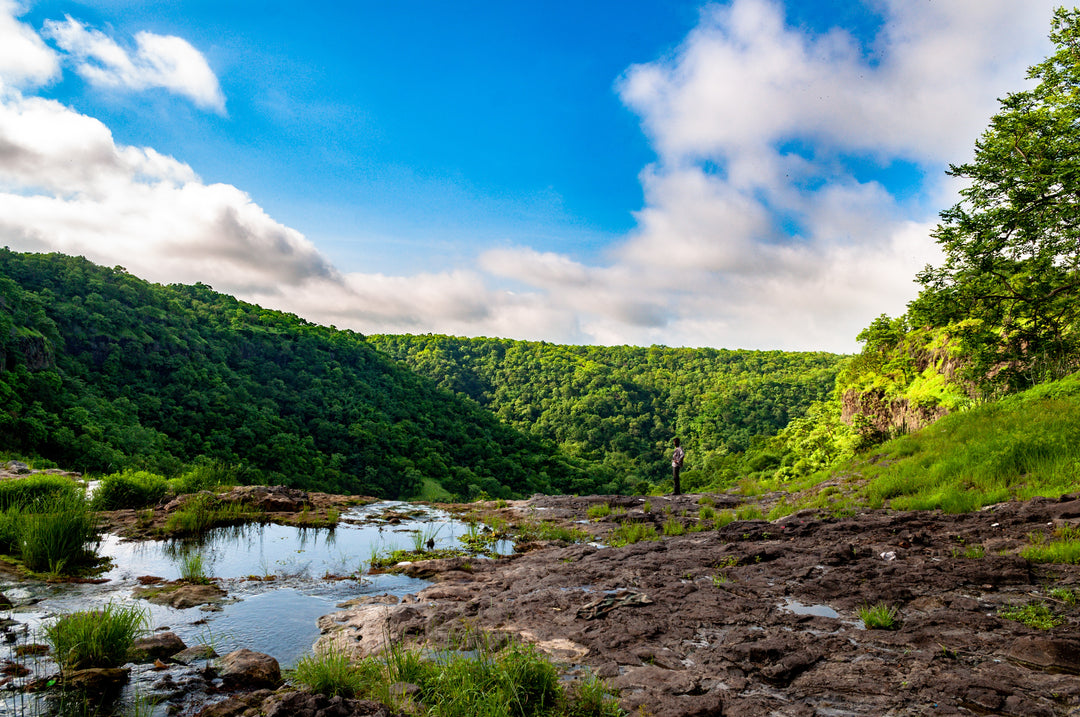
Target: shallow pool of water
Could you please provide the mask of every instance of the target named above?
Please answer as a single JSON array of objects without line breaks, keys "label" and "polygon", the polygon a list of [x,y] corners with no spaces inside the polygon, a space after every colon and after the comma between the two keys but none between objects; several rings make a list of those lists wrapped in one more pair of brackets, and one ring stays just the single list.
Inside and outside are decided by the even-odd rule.
[{"label": "shallow pool of water", "polygon": [[[318,635],[317,618],[336,611],[338,603],[365,595],[416,593],[428,582],[391,574],[361,575],[374,553],[414,548],[416,534],[434,538],[436,548],[459,547],[458,536],[465,534],[465,527],[445,513],[408,504],[378,503],[349,510],[336,529],[305,529],[276,525],[257,525],[217,529],[194,541],[170,540],[127,542],[111,535],[104,538],[99,553],[112,559],[113,567],[102,576],[107,582],[96,585],[51,584],[0,580],[0,590],[18,605],[9,615],[26,626],[32,641],[44,621],[66,613],[95,608],[107,603],[136,604],[149,612],[151,629],[168,627],[189,645],[209,643],[221,654],[242,647],[273,655],[284,668],[293,666],[299,657],[309,652]],[[132,594],[140,576],[152,575],[171,580],[180,577],[180,556],[193,549],[203,554],[206,573],[216,579],[229,595],[219,611],[208,611],[198,607],[180,610],[135,599]],[[387,508],[421,512],[395,525],[378,518]],[[328,576],[355,576],[340,581]]]}]

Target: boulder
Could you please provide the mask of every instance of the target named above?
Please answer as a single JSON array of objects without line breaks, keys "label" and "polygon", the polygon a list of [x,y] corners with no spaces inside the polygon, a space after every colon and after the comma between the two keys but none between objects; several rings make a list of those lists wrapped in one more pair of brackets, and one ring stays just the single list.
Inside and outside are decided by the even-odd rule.
[{"label": "boulder", "polygon": [[329,697],[324,695],[307,692],[292,692],[273,696],[264,703],[264,714],[268,717],[359,717],[363,716],[388,717],[392,714],[388,707],[380,703],[368,700],[351,699],[340,696]]},{"label": "boulder", "polygon": [[202,605],[206,605],[219,603],[227,594],[225,590],[214,584],[182,583],[177,581],[164,588],[157,587],[135,588],[134,597],[142,597],[153,603],[167,606],[177,609],[185,609]]},{"label": "boulder", "polygon": [[125,668],[90,668],[86,669],[70,671],[64,675],[64,687],[68,689],[89,694],[100,695],[116,692],[127,682],[129,675],[129,670]]},{"label": "boulder", "polygon": [[244,688],[277,687],[281,682],[281,673],[278,661],[269,655],[246,649],[240,649],[229,653],[221,658],[218,671],[219,675],[227,686]]},{"label": "boulder", "polygon": [[151,662],[157,659],[170,657],[187,648],[186,644],[174,633],[170,631],[156,633],[152,635],[135,640],[131,652],[134,659],[139,662]]}]

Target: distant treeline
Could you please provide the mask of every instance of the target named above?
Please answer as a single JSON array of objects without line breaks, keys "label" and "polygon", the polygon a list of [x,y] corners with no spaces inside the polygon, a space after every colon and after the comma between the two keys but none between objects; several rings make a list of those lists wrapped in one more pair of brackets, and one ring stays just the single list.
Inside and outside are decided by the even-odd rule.
[{"label": "distant treeline", "polygon": [[741,469],[735,458],[805,414],[811,405],[830,398],[843,357],[826,353],[700,349],[576,346],[482,338],[472,339],[435,335],[383,335],[367,337],[370,342],[442,387],[486,407],[506,423],[541,439],[556,441],[565,452],[604,467],[623,488],[640,491],[642,482],[658,483],[671,473],[668,461],[672,437],[680,435],[688,451],[688,468],[690,484],[707,485],[736,477]]},{"label": "distant treeline", "polygon": [[47,458],[66,467],[98,473],[140,467],[171,475],[200,460],[244,466],[251,480],[336,491],[394,497],[419,495],[426,477],[459,497],[520,495],[535,492],[591,492],[603,490],[610,474],[567,457],[553,444],[500,422],[488,411],[393,363],[356,333],[314,325],[289,314],[261,309],[200,285],[153,285],[118,268],[103,268],[77,257],[17,253],[0,249],[0,451]]}]

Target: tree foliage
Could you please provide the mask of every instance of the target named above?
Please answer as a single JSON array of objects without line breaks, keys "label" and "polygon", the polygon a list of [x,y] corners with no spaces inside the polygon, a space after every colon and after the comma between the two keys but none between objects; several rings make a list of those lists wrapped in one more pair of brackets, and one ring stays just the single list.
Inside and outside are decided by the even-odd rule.
[{"label": "tree foliage", "polygon": [[207,460],[245,466],[250,480],[344,492],[395,497],[417,495],[426,476],[464,499],[482,491],[497,498],[538,492],[591,492],[607,477],[539,439],[501,423],[487,411],[394,364],[355,333],[314,325],[289,314],[261,309],[198,284],[162,286],[144,282],[120,268],[108,269],[69,256],[22,254],[0,249],[0,449],[48,458],[72,468],[96,472],[147,469],[173,476],[185,465]]},{"label": "tree foliage", "polygon": [[950,168],[950,174],[971,182],[961,193],[961,201],[943,213],[934,235],[946,258],[940,267],[928,267],[917,276],[924,289],[908,309],[913,325],[950,326],[969,356],[973,375],[993,378],[1011,391],[1037,380],[1040,367],[1071,363],[1077,352],[1077,328],[1080,317],[1080,22],[1080,10],[1059,9],[1055,14],[1050,38],[1057,48],[1053,55],[1029,70],[1028,78],[1039,82],[1033,89],[1009,94],[975,146],[974,161]]},{"label": "tree foliage", "polygon": [[508,424],[541,439],[555,441],[568,453],[594,462],[610,473],[609,486],[632,490],[642,481],[657,483],[670,476],[671,437],[679,435],[688,451],[687,484],[705,485],[733,464],[727,457],[745,452],[755,441],[774,434],[793,419],[803,416],[813,403],[830,397],[842,357],[820,352],[743,351],[621,346],[569,346],[546,343],[484,338],[471,339],[429,334],[367,337],[375,346],[442,386],[487,408]]}]

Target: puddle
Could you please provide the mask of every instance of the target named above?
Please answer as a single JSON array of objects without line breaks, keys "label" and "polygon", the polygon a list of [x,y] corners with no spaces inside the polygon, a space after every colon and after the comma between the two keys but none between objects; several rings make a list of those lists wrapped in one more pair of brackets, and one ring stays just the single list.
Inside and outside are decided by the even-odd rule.
[{"label": "puddle", "polygon": [[810,615],[814,616],[838,619],[842,616],[836,611],[825,604],[806,605],[789,598],[785,598],[785,602],[777,606],[781,609],[799,615]]}]

